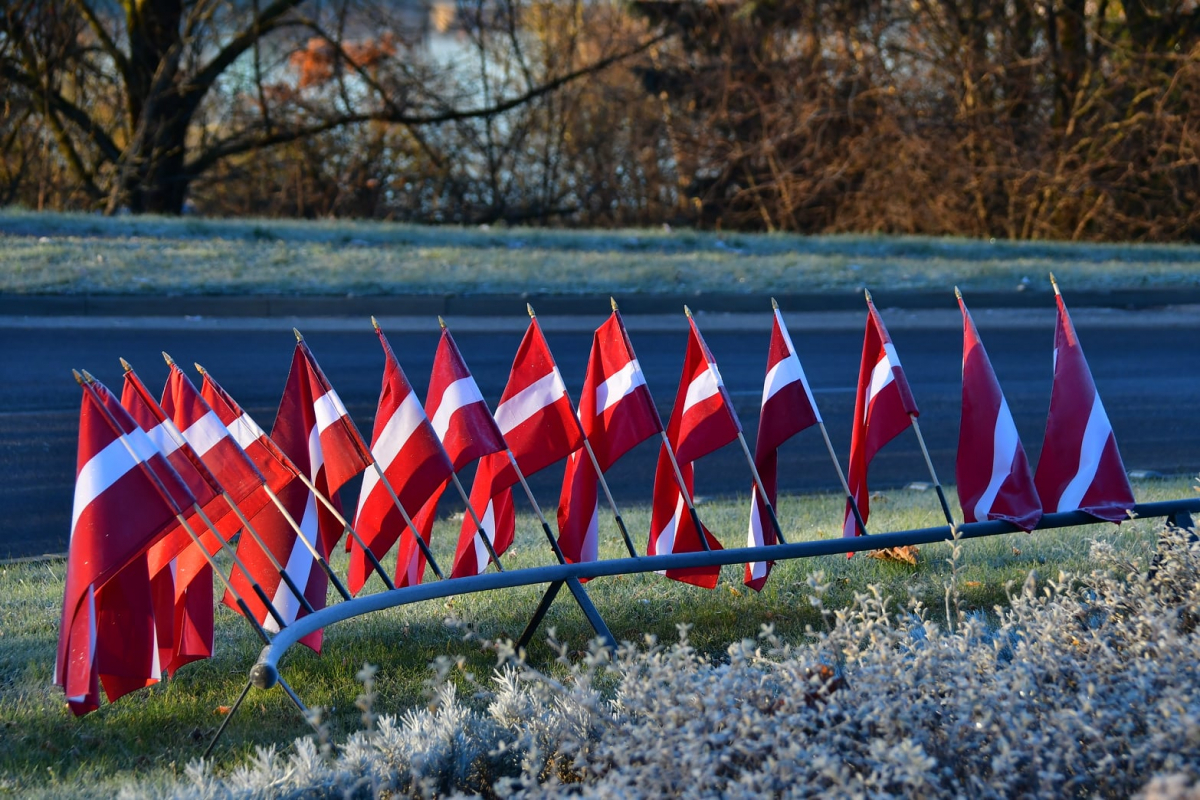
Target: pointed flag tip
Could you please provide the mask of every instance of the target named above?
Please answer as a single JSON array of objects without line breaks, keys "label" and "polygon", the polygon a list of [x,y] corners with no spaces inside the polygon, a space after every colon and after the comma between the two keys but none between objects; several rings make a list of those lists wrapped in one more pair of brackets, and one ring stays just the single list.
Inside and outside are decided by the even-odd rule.
[{"label": "pointed flag tip", "polygon": [[614,312],[618,311],[618,306],[617,302],[614,297],[610,296],[610,303],[611,307]]},{"label": "pointed flag tip", "polygon": [[198,373],[204,376],[208,374],[206,369],[202,365],[197,362],[194,362],[194,366]]},{"label": "pointed flag tip", "polygon": [[689,319],[692,318],[692,312],[691,312],[689,307],[685,304],[684,306],[684,310],[685,314]]},{"label": "pointed flag tip", "polygon": [[89,384],[94,383],[96,379],[86,370],[82,370],[82,374],[85,381]]},{"label": "pointed flag tip", "polygon": [[297,328],[293,328],[293,332],[295,336],[297,342],[303,342],[303,335],[299,332]]},{"label": "pointed flag tip", "polygon": [[1054,274],[1050,271],[1049,277],[1053,290],[1055,294],[1061,296],[1060,290]]},{"label": "pointed flag tip", "polygon": [[773,310],[779,310],[779,306],[776,299],[777,298],[771,297],[771,303]]},{"label": "pointed flag tip", "polygon": [[868,290],[864,285],[863,290],[866,301],[869,304],[873,304],[873,298],[871,293],[869,289]]},{"label": "pointed flag tip", "polygon": [[[134,371],[129,362],[122,357],[119,360],[123,368],[126,373]],[[84,373],[86,377],[86,369]]]},{"label": "pointed flag tip", "polygon": [[370,319],[373,327],[377,332],[380,331],[380,327],[374,315],[372,315]]},{"label": "pointed flag tip", "polygon": [[438,315],[437,320],[438,318],[439,325],[441,329],[445,330],[447,326],[443,319],[441,315]]},{"label": "pointed flag tip", "polygon": [[526,306],[528,314],[531,318],[536,318],[536,314],[531,304],[527,302]]},{"label": "pointed flag tip", "polygon": [[955,286],[954,288],[955,296],[960,301],[964,300],[962,294],[958,286]]},{"label": "pointed flag tip", "polygon": [[84,386],[84,379],[80,372],[76,369],[72,369],[72,373],[77,382],[80,386]]},{"label": "pointed flag tip", "polygon": [[162,355],[167,365],[172,367],[175,366],[175,362],[171,356],[166,352],[162,350]]}]

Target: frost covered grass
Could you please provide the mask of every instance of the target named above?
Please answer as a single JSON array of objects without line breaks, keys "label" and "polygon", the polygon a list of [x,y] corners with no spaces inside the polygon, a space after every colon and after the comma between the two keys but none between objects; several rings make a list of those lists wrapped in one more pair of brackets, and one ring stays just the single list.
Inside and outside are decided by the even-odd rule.
[{"label": "frost covered grass", "polygon": [[[525,679],[509,673],[512,704],[527,694],[563,687],[539,717],[514,704],[499,718],[487,709],[504,692],[486,678],[497,664],[496,642],[518,636],[541,595],[539,586],[414,605],[354,620],[328,630],[323,657],[297,647],[283,662],[284,674],[309,705],[324,707],[323,723],[333,750],[322,757],[320,744],[294,745],[310,729],[278,691],[252,694],[208,768],[211,797],[223,796],[240,774],[249,782],[281,770],[293,776],[275,783],[278,797],[303,773],[321,787],[349,768],[355,780],[376,769],[430,779],[460,781],[459,773],[434,770],[429,752],[404,749],[417,733],[476,778],[475,789],[506,776],[518,779],[548,754],[531,746],[535,723],[554,730],[584,723],[556,710],[576,692],[572,669],[586,669],[591,630],[564,592],[545,620],[562,644],[553,648],[540,637],[528,654]],[[853,622],[874,585],[900,616],[873,629],[884,642],[913,630],[908,602],[918,602],[947,654],[965,642],[1000,641],[994,607],[1009,608],[1009,594],[1031,581],[1038,594],[1058,583],[1059,571],[1085,576],[1101,566],[1097,552],[1142,564],[1152,559],[1157,540],[1155,522],[1125,523],[967,541],[951,566],[951,545],[924,547],[917,568],[858,556],[781,563],[761,596],[741,586],[741,567],[727,567],[715,592],[686,587],[653,575],[600,579],[587,586],[617,638],[643,644],[649,635],[664,643],[677,640],[676,623],[691,623],[688,647],[622,655],[629,670],[660,662],[686,665],[677,692],[662,687],[626,705],[654,702],[682,727],[697,713],[684,700],[699,687],[733,686],[724,671],[742,663],[772,697],[835,640],[814,638],[842,615]],[[109,796],[136,775],[140,792],[178,790],[192,760],[198,757],[242,685],[260,647],[245,625],[230,612],[218,611],[218,655],[183,668],[175,680],[144,690],[79,721],[68,716],[59,690],[49,685],[61,598],[62,562],[0,565],[0,794]],[[790,541],[836,536],[841,503],[835,496],[787,497],[779,509]],[[940,517],[933,495],[896,490],[873,505],[873,528],[891,530],[938,524]],[[634,767],[591,771],[613,756],[598,738],[587,738],[587,753],[609,754],[574,766],[579,754],[564,749],[541,778],[591,776],[599,790]],[[729,547],[744,541],[747,504],[722,501],[700,507],[706,522]],[[514,568],[549,563],[549,551],[531,518],[518,519],[518,542],[505,563]],[[364,736],[356,674],[365,663],[373,664],[371,712],[397,731],[395,741]],[[868,680],[850,677],[838,706],[865,726],[857,705],[882,703]],[[596,671],[587,692],[597,692],[588,727],[619,693],[623,676]],[[1140,502],[1189,496],[1193,482],[1177,479],[1135,484]],[[761,642],[765,656],[736,656],[728,643],[757,637],[763,624],[773,625],[779,643]],[[448,564],[459,525],[447,519],[435,531],[435,551]],[[624,552],[611,520],[602,519],[603,557],[618,557]],[[643,547],[649,509],[625,509],[625,519]],[[761,766],[792,753],[775,743],[745,758]],[[383,747],[388,754],[354,772],[344,759]],[[696,727],[699,742],[714,742],[727,734]],[[944,755],[913,733],[928,759]],[[973,625],[983,632],[970,641],[939,636],[959,636]],[[983,680],[963,662],[965,685]],[[838,723],[838,736],[869,730]],[[805,727],[788,734],[798,747],[806,738]],[[812,605],[814,581],[821,586],[821,609]],[[865,644],[854,669],[871,665]],[[523,734],[503,720],[525,718]],[[766,652],[791,642],[793,655]],[[496,764],[477,774],[477,757]],[[274,747],[274,757],[255,755],[259,747]],[[851,660],[830,661],[850,673]],[[810,713],[796,707],[779,719]],[[954,602],[947,604],[946,585],[954,586]],[[879,757],[863,750],[861,765]],[[1118,661],[1134,651],[1123,649],[1111,656]],[[302,769],[287,759],[310,759]],[[898,686],[891,702],[904,702]],[[341,553],[334,567],[345,573]],[[491,755],[505,741],[505,754]],[[924,709],[936,706],[933,692]]]},{"label": "frost covered grass", "polygon": [[547,292],[556,294],[709,291],[749,293],[853,290],[863,285],[901,289],[939,288],[957,283],[966,290],[1013,290],[1027,278],[1031,288],[1045,288],[1049,269],[1076,289],[1112,289],[1154,286],[1193,287],[1200,285],[1200,247],[1180,245],[1073,244],[1028,242],[993,242],[927,237],[753,235],[654,230],[465,229],[368,222],[127,217],[121,218],[0,209],[0,292],[83,294],[294,294],[305,295]]}]

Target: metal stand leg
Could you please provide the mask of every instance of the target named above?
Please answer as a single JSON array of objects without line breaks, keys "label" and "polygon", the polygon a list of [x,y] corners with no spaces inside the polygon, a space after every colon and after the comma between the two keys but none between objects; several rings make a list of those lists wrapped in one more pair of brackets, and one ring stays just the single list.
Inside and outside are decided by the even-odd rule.
[{"label": "metal stand leg", "polygon": [[225,717],[205,751],[202,757],[207,760],[230,723],[237,713],[252,687],[252,683],[248,681],[232,707]]},{"label": "metal stand leg", "polygon": [[582,584],[577,578],[569,578],[564,581],[554,582],[550,584],[534,614],[518,642],[518,649],[527,648],[534,634],[541,623],[561,588],[565,585],[569,588],[576,602],[597,635],[605,640],[606,645],[615,651],[618,646],[617,641],[598,612]]},{"label": "metal stand leg", "polygon": [[527,648],[537,630],[562,586],[564,582],[552,582],[547,589],[525,630],[518,641],[517,645],[519,649]]}]

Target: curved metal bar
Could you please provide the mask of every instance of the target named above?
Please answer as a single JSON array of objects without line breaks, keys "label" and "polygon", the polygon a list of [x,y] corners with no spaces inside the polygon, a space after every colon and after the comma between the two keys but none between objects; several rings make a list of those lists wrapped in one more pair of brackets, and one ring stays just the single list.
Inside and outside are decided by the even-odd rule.
[{"label": "curved metal bar", "polygon": [[[860,537],[798,542],[763,547],[695,552],[536,567],[441,581],[387,591],[337,604],[301,618],[278,633],[270,645],[264,647],[250,673],[250,679],[259,689],[269,689],[279,681],[278,663],[287,650],[303,637],[317,630],[363,614],[426,600],[520,586],[565,581],[571,578],[588,578],[707,566],[816,557],[946,541],[953,539],[950,527],[941,526]],[[1200,513],[1200,497],[1134,505],[1135,518],[1167,517],[1181,513]],[[1037,530],[1079,526],[1103,522],[1083,511],[1045,514],[1037,526]],[[1001,521],[960,524],[961,538],[968,539],[999,535],[1021,531],[1015,525]]]}]

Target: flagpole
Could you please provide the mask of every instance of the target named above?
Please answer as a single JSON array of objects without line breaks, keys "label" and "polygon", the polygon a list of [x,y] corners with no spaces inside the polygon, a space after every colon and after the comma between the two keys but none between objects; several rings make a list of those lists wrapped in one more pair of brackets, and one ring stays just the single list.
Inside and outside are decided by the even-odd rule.
[{"label": "flagpole", "polygon": [[[577,408],[571,402],[568,390],[567,393],[568,404],[571,408],[583,438],[584,447],[592,464],[607,501],[611,509],[615,520],[630,555],[635,558],[639,557],[626,528],[624,521],[619,511],[594,451],[586,434],[583,430]],[[536,315],[531,304],[527,303],[527,310],[532,320],[536,321]]]},{"label": "flagpole", "polygon": [[[246,517],[233,499],[214,476],[214,480],[221,491],[221,495],[231,508],[271,563],[285,584],[307,613],[315,613],[313,606]],[[188,444],[181,434],[177,437],[177,427],[172,425],[165,428],[178,447]],[[169,367],[175,367],[175,361],[165,351],[161,353]],[[119,359],[126,373],[133,373],[133,367],[123,358]],[[200,517],[218,537],[217,530],[205,516]]]},{"label": "flagpole", "polygon": [[942,487],[938,479],[926,445],[920,430],[916,414],[910,414],[911,421],[923,454],[948,525],[953,528],[955,523]]},{"label": "flagpole", "polygon": [[[162,498],[174,512],[175,518],[199,548],[237,604],[248,622],[265,644],[270,644],[270,639],[240,594],[225,575],[193,529],[184,517],[180,506],[162,483],[160,478],[138,455],[123,429],[102,401],[94,393],[95,378],[85,371],[81,374],[73,369],[77,383],[87,391],[95,406],[99,409],[130,455],[151,481]],[[286,624],[258,583],[234,553],[234,562],[246,575],[259,599],[282,629]],[[221,537],[216,535],[224,549],[233,551]],[[198,503],[193,502],[193,508],[199,510]]]},{"label": "flagpole", "polygon": [[[711,551],[704,529],[694,505],[691,494],[688,490],[673,449],[655,404],[650,403],[657,420],[663,446],[669,457],[677,483],[697,532],[702,548],[706,551]],[[631,342],[625,332],[622,320],[622,330],[626,340],[626,344],[631,354],[636,358]],[[611,306],[614,312],[620,313],[615,298],[610,297]]]},{"label": "flagpole", "polygon": [[506,447],[506,451],[510,462],[536,514],[556,556],[561,564],[567,564],[566,559],[553,534],[550,527],[523,474],[511,449]]},{"label": "flagpole", "polygon": [[832,444],[823,420],[818,419],[818,425],[844,490],[859,529],[859,535],[867,536],[867,530],[856,501],[851,491]]},{"label": "flagpole", "polygon": [[[264,433],[271,452],[326,508],[361,545],[361,539],[329,499],[317,488],[304,472]],[[311,555],[316,559],[345,600],[350,600],[350,596],[332,570],[327,561],[303,534],[300,528],[270,486],[264,481],[262,486],[269,498],[304,542]],[[391,582],[385,570],[368,548],[364,548],[369,560],[385,582]],[[202,376],[208,376],[207,370],[197,362],[193,365]]]},{"label": "flagpole", "polygon": [[743,433],[739,429],[738,438],[753,475],[754,482],[769,514],[770,521],[781,544],[788,544],[782,533],[775,510],[766,493],[759,473],[752,457]]},{"label": "flagpole", "polygon": [[470,502],[469,498],[457,474],[452,471],[451,478],[465,505],[466,510],[476,527],[477,535],[482,541],[498,571],[505,571],[501,565],[498,557],[482,523]]}]

